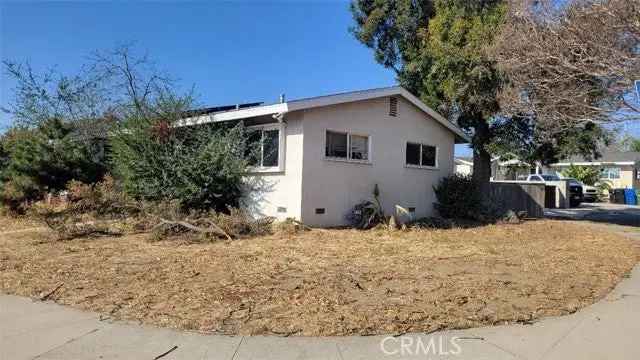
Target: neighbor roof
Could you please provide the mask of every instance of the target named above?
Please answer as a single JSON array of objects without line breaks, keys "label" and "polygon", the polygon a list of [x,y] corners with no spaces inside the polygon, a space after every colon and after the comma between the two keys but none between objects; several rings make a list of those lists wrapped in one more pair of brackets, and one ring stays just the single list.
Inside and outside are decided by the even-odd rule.
[{"label": "neighbor roof", "polygon": [[461,129],[425,104],[420,100],[405,89],[399,86],[389,87],[347,92],[315,97],[299,99],[275,104],[250,107],[242,109],[238,109],[202,114],[183,119],[182,125],[191,125],[214,122],[227,121],[269,115],[276,115],[294,111],[339,104],[359,101],[390,96],[401,96],[440,123],[456,135],[456,143],[468,142],[469,138]]},{"label": "neighbor roof", "polygon": [[607,150],[602,153],[602,156],[597,159],[590,160],[583,157],[576,156],[566,159],[564,159],[555,164],[551,164],[551,166],[567,166],[571,164],[578,165],[594,166],[610,164],[621,165],[633,165],[640,161],[640,152],[626,152],[611,150]]},{"label": "neighbor roof", "polygon": [[459,162],[466,165],[473,165],[473,157],[455,157],[454,160],[455,161]]}]

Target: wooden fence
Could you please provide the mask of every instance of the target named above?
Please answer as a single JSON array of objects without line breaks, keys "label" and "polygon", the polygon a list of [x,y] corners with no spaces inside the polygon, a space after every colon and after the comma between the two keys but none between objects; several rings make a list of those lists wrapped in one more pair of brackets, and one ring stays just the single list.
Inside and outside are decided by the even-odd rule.
[{"label": "wooden fence", "polygon": [[541,218],[544,216],[545,199],[545,183],[537,183],[513,181],[491,181],[491,197],[496,201],[498,206],[502,207],[505,210],[510,209],[517,212],[521,211],[525,211],[528,217]]}]

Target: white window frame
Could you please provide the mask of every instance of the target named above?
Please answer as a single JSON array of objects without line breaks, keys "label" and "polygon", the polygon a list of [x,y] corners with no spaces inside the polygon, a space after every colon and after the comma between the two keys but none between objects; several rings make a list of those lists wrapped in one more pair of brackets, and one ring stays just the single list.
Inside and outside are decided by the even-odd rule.
[{"label": "white window frame", "polygon": [[[324,142],[322,151],[324,160],[327,161],[344,162],[360,164],[372,164],[372,137],[371,135],[358,132],[354,132],[343,130],[338,130],[328,128],[324,130]],[[326,155],[327,142],[327,132],[332,132],[347,135],[347,158],[335,157],[331,157]],[[367,138],[367,160],[351,159],[351,136],[358,136]]]},{"label": "white window frame", "polygon": [[273,167],[255,166],[250,166],[248,170],[249,173],[262,173],[285,172],[285,148],[286,150],[285,141],[286,137],[285,132],[286,127],[284,122],[280,123],[272,123],[257,125],[249,126],[247,127],[248,131],[252,131],[258,130],[262,131],[269,130],[278,130],[278,141],[279,139],[278,148],[278,165]]},{"label": "white window frame", "polygon": [[[439,170],[439,147],[435,145],[420,142],[416,141],[406,141],[404,145],[403,154],[403,160],[406,168],[410,168],[430,170]],[[420,145],[420,151],[419,155],[420,163],[422,163],[422,150],[423,146],[427,146],[434,147],[436,151],[435,156],[435,166],[421,165],[408,164],[406,158],[407,154],[406,153],[408,144]]]},{"label": "white window frame", "polygon": [[[601,175],[599,178],[603,180],[617,180],[621,179],[622,175],[621,176],[622,169],[621,167],[613,166],[604,166],[601,171]],[[617,169],[617,172],[618,176],[616,177],[611,177],[611,169]],[[603,174],[604,170],[608,170],[606,172],[606,177],[602,177],[602,172]]]}]

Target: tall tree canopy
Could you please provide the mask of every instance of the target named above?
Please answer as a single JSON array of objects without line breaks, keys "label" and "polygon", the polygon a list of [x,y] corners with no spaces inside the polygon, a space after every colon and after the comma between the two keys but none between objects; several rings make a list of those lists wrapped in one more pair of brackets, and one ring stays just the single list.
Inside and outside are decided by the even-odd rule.
[{"label": "tall tree canopy", "polygon": [[458,0],[427,0],[423,1],[407,0],[353,0],[351,7],[356,25],[352,30],[357,39],[374,50],[376,61],[396,71],[401,85],[418,95],[423,101],[448,117],[473,134],[474,166],[474,179],[483,184],[487,184],[490,176],[490,154],[486,146],[493,138],[493,118],[499,110],[497,94],[503,81],[494,61],[488,56],[487,49],[494,41],[496,33],[505,16],[507,8],[505,1],[495,0],[470,1]]},{"label": "tall tree canopy", "polygon": [[353,0],[351,6],[355,25],[351,30],[357,39],[374,50],[375,59],[381,64],[396,71],[400,83],[471,134],[474,157],[474,179],[486,186],[490,176],[490,154],[511,154],[530,161],[553,162],[564,156],[577,154],[597,158],[599,144],[610,142],[610,135],[601,124],[634,115],[632,106],[621,112],[632,80],[639,77],[638,66],[640,0],[572,0],[562,3],[551,0]]},{"label": "tall tree canopy", "polygon": [[549,136],[553,137],[556,133],[583,123],[640,119],[640,107],[630,101],[633,81],[640,79],[640,0],[573,0],[560,7],[553,0],[537,0],[534,7],[521,0],[512,0],[511,10],[496,44],[495,57],[509,79],[509,83],[499,95],[504,113],[532,113],[549,131]]}]

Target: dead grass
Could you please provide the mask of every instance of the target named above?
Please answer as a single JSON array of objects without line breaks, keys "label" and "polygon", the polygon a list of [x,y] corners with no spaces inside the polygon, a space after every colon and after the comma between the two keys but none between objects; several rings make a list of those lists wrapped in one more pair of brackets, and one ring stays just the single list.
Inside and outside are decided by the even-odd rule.
[{"label": "dead grass", "polygon": [[571,313],[604,296],[639,259],[638,249],[626,238],[581,224],[552,221],[538,221],[515,225],[502,225],[463,229],[398,232],[342,230],[314,230],[295,235],[281,235],[208,244],[180,244],[174,241],[146,242],[143,235],[53,242],[31,233],[17,233],[0,236],[0,291],[25,296],[42,296],[63,283],[49,298],[63,304],[104,313],[116,319],[129,319],[160,326],[233,334],[334,335],[421,332],[520,321],[527,322],[541,317]]}]

